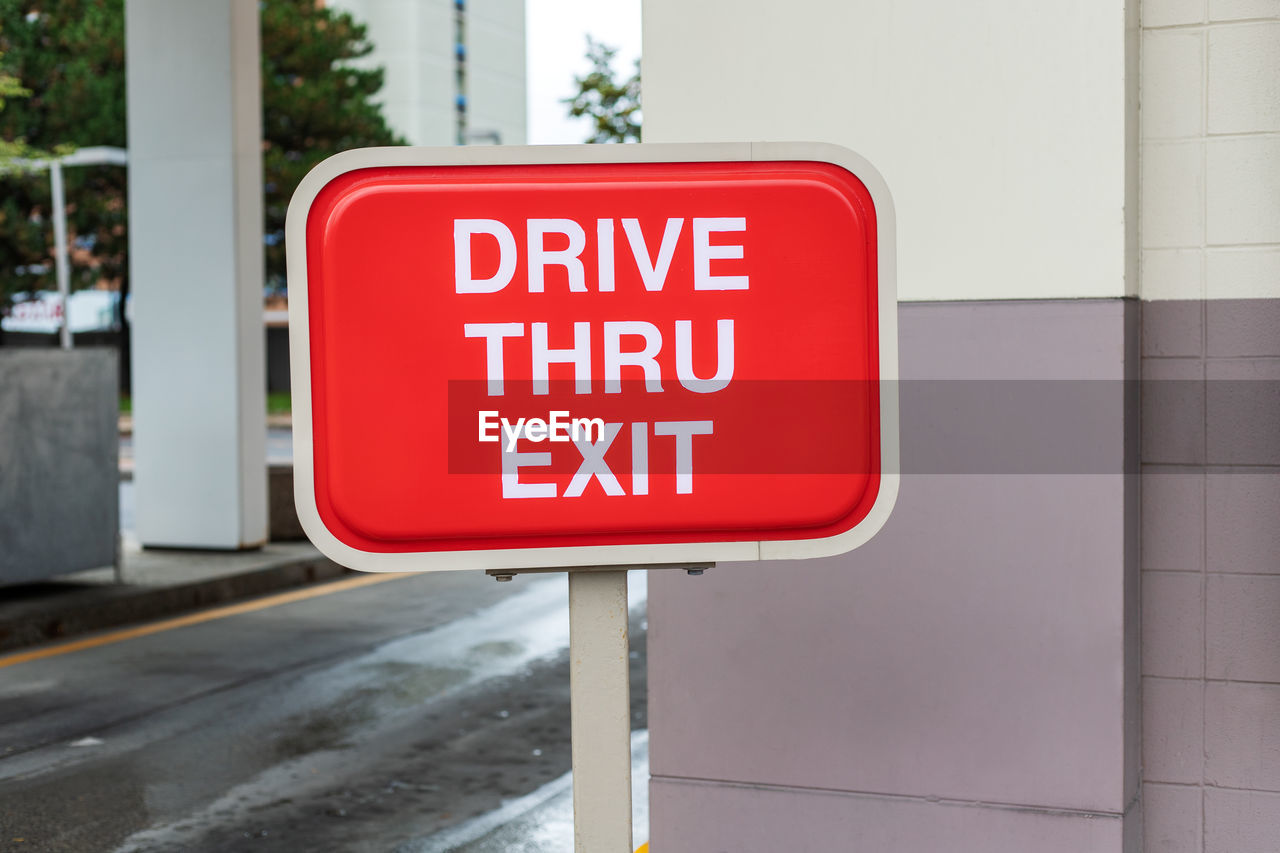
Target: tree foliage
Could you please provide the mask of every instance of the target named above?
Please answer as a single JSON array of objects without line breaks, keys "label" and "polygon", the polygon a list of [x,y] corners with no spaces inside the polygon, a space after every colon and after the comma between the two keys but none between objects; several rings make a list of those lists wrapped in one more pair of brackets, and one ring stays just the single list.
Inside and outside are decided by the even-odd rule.
[{"label": "tree foliage", "polygon": [[[267,281],[279,288],[284,282],[283,226],[288,200],[307,171],[323,158],[346,148],[399,143],[371,99],[382,86],[382,71],[347,64],[371,52],[364,28],[348,14],[300,0],[265,0],[261,5],[265,211]],[[0,137],[8,143],[52,150],[61,146],[126,145],[124,0],[0,0],[0,68],[13,78],[0,89],[0,98],[30,92],[30,97],[9,99],[0,113]],[[65,178],[74,288],[85,288],[102,280],[127,286],[127,171],[113,166],[67,168]],[[54,288],[48,173],[0,176],[0,297],[10,292]]]},{"label": "tree foliage", "polygon": [[11,75],[0,71],[0,110],[2,110],[6,99],[14,97],[26,97],[30,95],[30,91],[22,87],[19,80]]},{"label": "tree foliage", "polygon": [[313,3],[300,3],[295,0],[269,0],[262,6],[263,108],[266,255],[268,287],[282,287],[285,281],[284,226],[288,203],[299,182],[313,166],[338,151],[367,146],[404,144],[389,128],[373,98],[383,85],[383,69],[362,67],[351,62],[366,56],[374,49],[366,37],[366,28],[347,14]]},{"label": "tree foliage", "polygon": [[[0,46],[4,71],[12,75],[30,95],[7,101],[0,115],[0,136],[23,157],[38,156],[37,149],[62,153],[70,147],[125,144],[123,0],[43,0],[39,2],[0,1]],[[72,287],[83,288],[102,280],[120,282],[127,266],[126,203],[126,171],[113,165],[67,168],[64,178],[72,255]],[[0,179],[0,297],[11,291],[54,289],[50,182],[47,171],[16,173],[11,170]]]},{"label": "tree foliage", "polygon": [[[31,92],[23,87],[20,80],[12,75],[0,70],[0,111],[2,113],[7,99],[29,97]],[[24,142],[20,140],[9,140],[0,138],[0,170],[4,169],[14,158],[22,157],[26,154]],[[3,54],[0,54],[0,68],[3,68]]]},{"label": "tree foliage", "polygon": [[569,108],[569,115],[575,118],[586,117],[592,121],[592,134],[585,141],[589,143],[639,142],[641,132],[640,73],[638,60],[635,72],[628,79],[619,81],[612,65],[618,50],[588,36],[586,56],[592,67],[586,76],[574,76],[578,93],[565,101]]},{"label": "tree foliage", "polygon": [[[27,169],[26,161],[48,157],[47,153],[34,148],[26,143],[25,139],[10,139],[0,138],[0,175]],[[17,77],[0,70],[0,113],[2,113],[7,101],[14,98],[25,98],[31,96],[31,91],[22,86]],[[3,54],[0,52],[0,68],[3,68]]]}]

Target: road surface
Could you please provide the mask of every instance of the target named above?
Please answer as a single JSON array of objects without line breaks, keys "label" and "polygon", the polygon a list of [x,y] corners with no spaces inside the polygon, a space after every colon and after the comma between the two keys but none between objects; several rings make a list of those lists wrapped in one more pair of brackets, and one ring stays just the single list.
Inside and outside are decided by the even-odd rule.
[{"label": "road surface", "polygon": [[[0,657],[0,850],[93,853],[100,851],[260,851],[334,853],[428,849],[441,832],[479,826],[505,803],[552,789],[569,769],[567,586],[563,576],[523,577],[502,585],[475,572],[454,572],[402,577],[367,575],[207,613],[196,623],[165,627],[146,635],[107,634],[85,648],[41,658]],[[643,576],[633,572],[633,728],[645,729]]]}]

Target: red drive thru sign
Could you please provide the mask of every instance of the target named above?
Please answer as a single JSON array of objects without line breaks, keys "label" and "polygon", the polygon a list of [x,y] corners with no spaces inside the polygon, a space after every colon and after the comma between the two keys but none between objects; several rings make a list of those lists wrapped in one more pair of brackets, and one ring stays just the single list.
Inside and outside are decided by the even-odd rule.
[{"label": "red drive thru sign", "polygon": [[893,207],[883,180],[862,158],[842,148],[811,143],[357,150],[324,161],[303,181],[290,206],[287,228],[297,508],[306,532],[327,556],[347,566],[373,571],[665,564],[820,556],[844,552],[866,541],[886,520],[898,493],[897,353]]}]

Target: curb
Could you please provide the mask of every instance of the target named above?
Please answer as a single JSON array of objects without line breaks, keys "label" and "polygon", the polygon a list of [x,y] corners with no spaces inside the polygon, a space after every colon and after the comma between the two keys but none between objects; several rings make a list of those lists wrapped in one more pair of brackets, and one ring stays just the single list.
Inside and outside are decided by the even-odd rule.
[{"label": "curb", "polygon": [[[268,427],[285,429],[292,428],[292,418],[291,413],[276,413],[266,415],[266,423]],[[133,417],[131,413],[117,415],[117,426],[119,434],[123,436],[133,435]]]},{"label": "curb", "polygon": [[10,651],[34,645],[64,640],[77,635],[168,617],[177,614],[339,578],[352,573],[326,558],[317,555],[287,559],[275,565],[211,579],[164,587],[108,586],[78,596],[77,600],[61,602],[7,619],[0,617],[0,651]]}]

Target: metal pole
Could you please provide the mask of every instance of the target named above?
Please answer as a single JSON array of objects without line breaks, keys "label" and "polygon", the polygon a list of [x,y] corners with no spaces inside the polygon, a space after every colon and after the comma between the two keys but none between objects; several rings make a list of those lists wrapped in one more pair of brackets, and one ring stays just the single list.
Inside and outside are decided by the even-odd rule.
[{"label": "metal pole", "polygon": [[50,164],[51,187],[53,211],[53,222],[55,241],[55,269],[62,316],[61,320],[60,335],[61,348],[69,351],[72,347],[72,339],[70,334],[68,304],[70,285],[67,249],[65,195],[61,162],[53,159]]},{"label": "metal pole", "polygon": [[606,570],[569,572],[571,719],[575,853],[631,853],[631,771],[627,571]]}]

